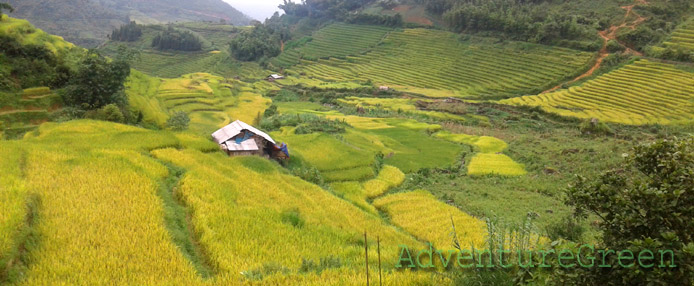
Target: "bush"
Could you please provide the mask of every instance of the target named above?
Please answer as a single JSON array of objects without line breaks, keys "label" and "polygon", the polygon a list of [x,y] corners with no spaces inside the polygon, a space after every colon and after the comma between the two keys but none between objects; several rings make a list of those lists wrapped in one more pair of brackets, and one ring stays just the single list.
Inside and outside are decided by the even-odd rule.
[{"label": "bush", "polygon": [[603,122],[599,122],[596,118],[584,121],[580,124],[579,128],[582,134],[587,135],[611,135],[615,133],[612,130],[607,124]]},{"label": "bush", "polygon": [[611,53],[621,52],[625,50],[625,47],[615,40],[609,40],[607,44],[607,50],[610,54]]},{"label": "bush", "polygon": [[284,211],[281,215],[281,219],[283,223],[286,223],[291,225],[294,227],[298,228],[302,228],[305,223],[298,209],[290,209],[292,210]]},{"label": "bush", "polygon": [[125,118],[122,112],[118,106],[114,104],[110,104],[103,107],[97,111],[94,119],[115,122],[119,123],[123,123]]},{"label": "bush", "polygon": [[282,114],[264,118],[260,122],[261,129],[269,131],[277,130],[283,126],[288,126],[297,127],[296,134],[308,134],[317,132],[330,133],[343,133],[349,125],[348,123],[338,120],[332,120],[311,114]]},{"label": "bush", "polygon": [[[665,267],[659,267],[663,262],[657,259],[653,268],[632,267],[596,268],[585,269],[581,275],[572,273],[560,278],[575,282],[563,285],[608,285],[618,281],[622,285],[694,285],[694,236],[694,219],[694,190],[694,136],[685,139],[673,138],[660,140],[650,144],[643,144],[632,149],[632,154],[627,154],[624,166],[604,173],[597,178],[589,179],[579,176],[567,191],[567,204],[575,208],[575,217],[587,218],[589,213],[601,218],[599,227],[602,232],[601,243],[604,249],[627,250],[637,254],[644,250],[672,250],[677,267],[667,266],[670,257],[665,258]],[[617,265],[617,256],[609,256],[606,264]]]},{"label": "bush", "polygon": [[167,127],[174,131],[182,131],[188,129],[188,128],[190,121],[188,114],[182,111],[178,111],[173,113],[167,121],[166,126],[167,124]]},{"label": "bush", "polygon": [[560,222],[553,223],[547,227],[547,233],[549,237],[552,241],[563,239],[575,242],[579,242],[586,230],[584,226],[579,223],[573,216],[568,216],[563,218]]}]

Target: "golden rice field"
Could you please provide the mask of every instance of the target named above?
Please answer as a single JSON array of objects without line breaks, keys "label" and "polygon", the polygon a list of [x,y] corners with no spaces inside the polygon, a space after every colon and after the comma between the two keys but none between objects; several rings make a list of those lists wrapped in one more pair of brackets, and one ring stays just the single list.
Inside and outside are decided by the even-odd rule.
[{"label": "golden rice field", "polygon": [[475,147],[478,153],[474,155],[468,165],[468,174],[473,175],[500,175],[511,176],[524,175],[527,173],[524,166],[516,162],[506,155],[500,153],[508,147],[507,143],[497,138],[486,136],[479,136],[463,134],[456,134],[446,131],[442,131],[435,134],[436,137],[450,141],[473,146]]},{"label": "golden rice field", "polygon": [[634,125],[655,124],[673,124],[685,122],[689,122],[694,119],[694,73],[678,69],[675,65],[646,60],[639,61],[586,82],[582,85],[544,94],[514,98],[500,101],[500,103],[514,105],[537,106],[548,112],[556,113],[560,115],[587,119],[596,118],[602,121]]},{"label": "golden rice field", "polygon": [[485,98],[525,94],[546,89],[587,69],[593,55],[590,53],[561,48],[552,48],[529,44],[510,43],[502,46],[496,45],[476,44],[462,41],[453,33],[428,29],[406,29],[389,33],[380,44],[365,54],[340,58],[333,57],[315,61],[302,59],[301,64],[288,69],[286,73],[299,77],[315,78],[330,82],[371,82],[375,85],[384,85],[403,91],[424,95],[430,97],[464,97]]},{"label": "golden rice field", "polygon": [[[399,252],[398,244],[424,247],[407,233],[320,188],[282,171],[278,164],[258,157],[230,158],[220,153],[203,153],[195,149],[208,147],[192,135],[149,130],[111,123],[82,120],[59,124],[48,123],[31,133],[19,144],[8,141],[0,142],[0,170],[5,175],[0,180],[0,203],[5,211],[0,214],[0,255],[14,255],[12,249],[24,243],[14,235],[23,229],[28,195],[37,197],[35,222],[31,226],[32,237],[40,237],[40,242],[27,244],[21,259],[32,263],[14,265],[16,271],[12,285],[101,285],[106,284],[155,285],[361,285],[365,282],[363,233],[368,231],[370,272],[376,273],[377,252],[374,238],[380,238],[385,285],[420,285],[448,283],[425,273],[393,271]],[[164,221],[164,205],[159,195],[162,182],[173,175],[166,164],[174,165],[185,171],[173,190],[169,190],[190,210],[190,225],[213,275],[206,279],[201,277],[171,238]],[[340,262],[320,271],[309,267],[299,270],[303,259],[318,260],[337,256]],[[396,169],[385,167],[379,179],[393,183],[402,179]]]},{"label": "golden rice field", "polygon": [[33,45],[42,46],[56,54],[61,53],[59,54],[65,53],[74,48],[75,48],[75,45],[66,41],[61,37],[49,34],[35,27],[26,20],[13,18],[3,14],[0,19],[0,35],[11,37],[15,39],[23,45]]},{"label": "golden rice field", "polygon": [[694,18],[690,18],[690,19],[677,28],[663,44],[667,47],[678,48],[689,50],[694,50]]},{"label": "golden rice field", "polygon": [[454,207],[439,201],[427,191],[420,190],[411,192],[389,195],[378,199],[373,202],[374,206],[388,214],[392,222],[413,235],[418,239],[432,243],[435,248],[442,249],[454,249],[453,223],[455,226],[455,233],[461,246],[468,248],[472,246],[478,249],[485,247],[487,232],[486,223],[482,220],[469,215]]},{"label": "golden rice field", "polygon": [[334,192],[346,200],[351,202],[360,208],[375,215],[378,215],[378,211],[366,200],[369,199],[374,198],[382,195],[391,189],[400,185],[405,181],[405,174],[396,167],[385,165],[380,171],[377,177],[364,182],[354,181],[343,181],[330,183],[330,186]]}]

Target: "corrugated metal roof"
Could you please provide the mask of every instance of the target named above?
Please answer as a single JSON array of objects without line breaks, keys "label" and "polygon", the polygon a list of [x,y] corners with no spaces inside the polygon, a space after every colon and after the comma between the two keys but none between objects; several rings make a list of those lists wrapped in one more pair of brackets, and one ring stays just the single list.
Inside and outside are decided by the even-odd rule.
[{"label": "corrugated metal roof", "polygon": [[259,149],[255,141],[256,140],[249,139],[251,140],[246,140],[240,143],[241,144],[236,144],[233,140],[227,141],[223,144],[226,145],[226,150],[233,151],[255,151],[259,150]]},{"label": "corrugated metal roof", "polygon": [[[212,136],[217,143],[220,144],[227,141],[240,134],[243,130],[247,130],[251,132],[264,138],[274,144],[276,144],[274,140],[267,134],[239,120],[237,120],[213,133]],[[248,141],[253,141],[251,140],[245,140]]]}]

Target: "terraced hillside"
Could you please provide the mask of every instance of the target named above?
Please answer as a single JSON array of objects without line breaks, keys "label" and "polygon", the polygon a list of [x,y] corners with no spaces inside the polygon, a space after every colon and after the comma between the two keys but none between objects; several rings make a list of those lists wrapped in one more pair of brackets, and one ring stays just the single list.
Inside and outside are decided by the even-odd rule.
[{"label": "terraced hillside", "polygon": [[372,82],[378,85],[386,85],[401,90],[433,97],[495,98],[537,93],[550,87],[585,70],[594,55],[590,53],[560,48],[555,48],[522,43],[492,44],[476,44],[469,41],[461,41],[457,35],[448,32],[425,29],[408,29],[390,33],[381,44],[366,54],[355,56],[348,56],[343,59],[333,57],[328,60],[308,61],[304,60],[300,65],[292,67],[288,73],[298,76],[313,77],[328,81],[351,81]]},{"label": "terraced hillside", "polygon": [[140,58],[132,63],[134,69],[152,76],[167,78],[176,78],[190,73],[205,72],[230,77],[237,76],[259,78],[265,77],[268,73],[261,70],[256,63],[239,63],[230,58],[228,47],[228,43],[236,33],[244,28],[235,27],[231,25],[212,23],[178,23],[172,24],[175,29],[192,33],[202,42],[202,50],[190,52],[159,51],[151,48],[152,39],[168,27],[159,25],[149,25],[143,26],[142,35],[137,41],[129,42],[109,41],[98,49],[111,57],[117,55],[118,47],[124,45],[141,52]]},{"label": "terraced hillside", "polygon": [[143,114],[144,121],[159,127],[164,127],[167,119],[175,111],[185,111],[191,117],[191,130],[197,134],[207,136],[216,129],[237,120],[253,123],[259,114],[263,112],[270,104],[270,100],[259,94],[253,92],[253,88],[241,82],[204,73],[189,74],[176,79],[165,79],[150,77],[134,70],[127,84],[127,92],[132,106]]},{"label": "terraced hillside", "polygon": [[679,27],[671,34],[670,38],[665,41],[664,44],[666,47],[679,48],[687,50],[694,50],[694,18],[691,18]]},{"label": "terraced hillside", "polygon": [[[59,124],[47,123],[21,141],[0,141],[1,200],[0,229],[0,261],[7,262],[11,285],[42,285],[55,284],[88,285],[108,283],[145,285],[154,284],[221,285],[362,285],[366,281],[363,233],[369,232],[369,272],[377,273],[377,250],[371,238],[380,237],[384,285],[447,285],[447,281],[422,272],[394,271],[401,244],[420,249],[427,240],[442,246],[449,231],[443,216],[432,217],[437,226],[424,235],[415,222],[402,220],[413,215],[391,197],[379,203],[405,230],[395,227],[379,216],[368,213],[328,191],[288,174],[276,163],[257,157],[230,158],[219,152],[201,152],[198,146],[207,139],[181,140],[181,134],[97,121],[78,120]],[[479,221],[452,207],[444,205],[427,195],[426,209],[454,217],[461,228],[458,234],[461,241],[479,241],[486,233]],[[385,170],[389,175],[379,176],[387,185],[403,181],[403,174]],[[39,236],[41,244],[30,243]]]},{"label": "terraced hillside", "polygon": [[694,74],[680,69],[673,65],[645,60],[641,60],[587,82],[580,86],[545,94],[515,98],[501,101],[503,104],[537,106],[547,111],[562,115],[588,119],[595,118],[609,122],[638,125],[645,124],[665,124],[690,121],[694,118]]},{"label": "terraced hillside", "polygon": [[52,112],[62,107],[62,100],[60,96],[54,93],[47,87],[40,88],[34,88],[26,89],[20,93],[0,93],[0,139],[4,136],[11,138],[28,131],[35,129],[40,124],[49,120]]},{"label": "terraced hillside", "polygon": [[358,25],[339,23],[334,23],[318,31],[311,37],[306,37],[289,44],[288,48],[293,44],[297,46],[289,48],[271,62],[278,67],[288,67],[299,63],[302,59],[315,60],[332,57],[343,58],[350,55],[354,56],[361,54],[378,45],[381,41],[392,29],[380,26]]}]

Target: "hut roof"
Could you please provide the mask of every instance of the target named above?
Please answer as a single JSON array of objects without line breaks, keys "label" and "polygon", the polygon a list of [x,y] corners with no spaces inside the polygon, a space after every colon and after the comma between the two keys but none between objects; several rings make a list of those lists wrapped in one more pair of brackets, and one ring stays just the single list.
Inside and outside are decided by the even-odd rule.
[{"label": "hut roof", "polygon": [[[276,144],[274,140],[267,134],[239,120],[238,120],[218,130],[211,135],[217,143],[220,144],[229,140],[240,134],[243,130],[247,130],[257,135],[262,137],[271,143]],[[252,140],[245,140],[248,141],[254,141]]]},{"label": "hut roof", "polygon": [[238,144],[235,141],[231,140],[223,143],[223,146],[225,146],[225,149],[229,151],[255,151],[259,150],[259,148],[256,143],[255,140],[246,140]]}]

